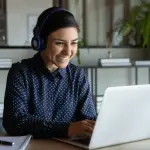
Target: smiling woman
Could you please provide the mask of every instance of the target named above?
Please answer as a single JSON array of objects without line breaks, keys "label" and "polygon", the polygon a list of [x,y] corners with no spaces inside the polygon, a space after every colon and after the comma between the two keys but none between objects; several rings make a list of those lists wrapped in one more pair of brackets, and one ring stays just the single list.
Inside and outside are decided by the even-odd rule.
[{"label": "smiling woman", "polygon": [[22,60],[21,63],[17,63],[13,64],[8,74],[6,88],[4,103],[3,125],[8,134],[13,135],[18,135],[31,134],[35,137],[58,137],[91,135],[95,123],[96,113],[92,98],[91,91],[88,80],[84,73],[83,69],[68,62],[74,57],[77,51],[78,43],[78,35],[79,29],[73,15],[69,12],[61,8],[53,7],[43,11],[38,18],[37,23],[33,31],[32,45],[33,49],[39,51],[31,58]]},{"label": "smiling woman", "polygon": [[54,71],[58,68],[65,68],[68,64],[71,58],[75,56],[77,51],[78,33],[77,29],[74,27],[69,27],[67,28],[63,28],[59,29],[48,36],[47,45],[46,49],[41,53],[41,55],[45,63],[46,65],[47,63],[47,68],[52,71]]}]

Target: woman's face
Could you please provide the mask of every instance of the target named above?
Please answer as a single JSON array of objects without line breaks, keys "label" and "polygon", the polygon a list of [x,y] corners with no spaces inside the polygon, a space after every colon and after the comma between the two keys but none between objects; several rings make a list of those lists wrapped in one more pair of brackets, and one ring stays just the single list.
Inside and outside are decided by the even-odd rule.
[{"label": "woman's face", "polygon": [[54,68],[52,69],[59,68],[65,68],[68,64],[71,58],[76,55],[77,50],[78,46],[78,32],[76,28],[74,27],[70,27],[66,28],[61,28],[52,33],[48,36],[48,40],[46,49],[43,52],[45,57],[45,61],[49,68]]}]

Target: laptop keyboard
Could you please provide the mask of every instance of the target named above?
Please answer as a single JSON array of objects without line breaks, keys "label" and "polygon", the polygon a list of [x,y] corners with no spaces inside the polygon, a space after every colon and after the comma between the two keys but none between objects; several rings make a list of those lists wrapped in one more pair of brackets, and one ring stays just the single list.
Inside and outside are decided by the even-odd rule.
[{"label": "laptop keyboard", "polygon": [[73,139],[72,141],[86,145],[89,145],[90,143],[90,139],[92,138],[88,137],[84,137],[86,138]]}]

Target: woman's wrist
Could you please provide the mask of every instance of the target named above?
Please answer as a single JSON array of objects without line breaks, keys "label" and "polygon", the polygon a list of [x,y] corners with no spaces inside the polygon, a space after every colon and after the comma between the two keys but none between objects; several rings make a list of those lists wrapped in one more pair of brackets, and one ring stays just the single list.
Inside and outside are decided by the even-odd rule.
[{"label": "woman's wrist", "polygon": [[69,126],[68,131],[68,137],[73,137],[74,135],[74,129],[75,123],[71,123]]}]

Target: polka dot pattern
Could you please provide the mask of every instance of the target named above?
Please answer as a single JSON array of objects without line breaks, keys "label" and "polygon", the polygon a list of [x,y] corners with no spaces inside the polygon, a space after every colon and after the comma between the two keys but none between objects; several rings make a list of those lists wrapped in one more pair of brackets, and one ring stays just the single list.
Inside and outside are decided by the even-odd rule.
[{"label": "polka dot pattern", "polygon": [[87,78],[84,73],[83,69],[72,64],[70,64],[65,68],[60,68],[52,73],[46,68],[42,59],[39,52],[32,58],[24,60],[20,63],[13,64],[8,74],[7,81],[5,97],[4,102],[3,125],[6,130],[9,134],[16,135],[32,134],[35,137],[68,136],[67,135],[69,123],[85,119],[90,119],[94,120],[96,118],[96,114],[94,105],[92,99],[90,87]]}]

